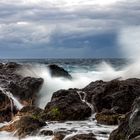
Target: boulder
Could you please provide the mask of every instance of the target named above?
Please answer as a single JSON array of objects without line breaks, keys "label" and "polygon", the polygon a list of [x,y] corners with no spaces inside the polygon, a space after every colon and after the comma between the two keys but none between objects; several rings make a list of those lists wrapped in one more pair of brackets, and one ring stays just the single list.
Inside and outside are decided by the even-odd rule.
[{"label": "boulder", "polygon": [[140,96],[140,79],[132,78],[134,79],[120,80],[116,79],[108,82],[98,81],[90,83],[89,85],[82,89],[87,95],[86,98],[87,101],[94,105],[94,108],[96,112],[100,112],[104,109],[107,109],[112,110],[117,113],[120,114],[124,114],[130,111],[131,109],[132,103],[133,105],[134,100]]},{"label": "boulder", "polygon": [[104,109],[101,113],[97,113],[95,116],[96,119],[98,123],[106,125],[117,125],[119,121],[119,118],[122,118],[124,116],[119,114],[113,112],[113,111],[105,109],[105,111]]},{"label": "boulder", "polygon": [[43,79],[41,78],[25,77],[26,78],[22,78],[18,80],[18,79],[10,82],[7,86],[8,90],[15,96],[19,98],[20,102],[25,105],[35,105],[38,91],[39,91],[43,83]]},{"label": "boulder", "polygon": [[4,66],[3,64],[4,69],[8,69],[6,70],[11,69],[17,69],[21,67],[21,65],[15,62],[10,62],[6,63]]},{"label": "boulder", "polygon": [[133,107],[131,111],[131,112],[128,113],[123,121],[120,122],[122,123],[120,123],[118,128],[111,133],[109,140],[127,140],[138,139],[136,138],[140,136],[140,98],[139,98],[137,99],[136,99],[133,105]]},{"label": "boulder", "polygon": [[14,115],[15,115],[16,112],[17,114],[18,108],[15,107],[12,98],[7,96],[6,94],[9,94],[15,97],[16,97],[17,100],[24,105],[34,105],[36,104],[37,94],[41,87],[43,83],[43,79],[42,78],[24,77],[18,74],[17,71],[23,68],[25,66],[14,62],[9,62],[5,64],[1,63],[0,64],[0,89],[1,87],[0,96],[1,103],[0,112],[0,122],[6,121],[10,121],[12,119],[11,114]]},{"label": "boulder", "polygon": [[82,101],[79,95],[75,89],[71,89],[67,90],[60,90],[54,93],[53,94],[51,101],[46,105],[45,110],[42,116],[44,118],[42,119],[49,120],[57,121],[66,120],[83,120],[91,116],[91,109],[86,103]]},{"label": "boulder", "polygon": [[26,117],[21,117],[20,120],[15,123],[16,132],[15,135],[21,138],[25,137],[25,136],[37,134],[35,133],[42,127],[46,125],[46,123],[42,121],[37,118],[29,116],[24,116]]},{"label": "boulder", "polygon": [[49,65],[48,67],[50,71],[52,77],[63,77],[68,79],[72,79],[72,77],[66,70],[61,67],[57,66],[59,65],[51,64],[53,65]]},{"label": "boulder", "polygon": [[23,138],[29,135],[35,135],[41,128],[42,127],[46,125],[46,123],[33,116],[26,116],[22,117],[18,120],[9,124],[10,125],[6,125],[1,128],[0,127],[0,131],[2,131],[15,132],[15,136],[18,136],[19,138]]},{"label": "boulder", "polygon": [[30,116],[35,118],[42,119],[40,117],[43,111],[43,109],[38,108],[40,107],[32,106],[27,106],[23,107],[20,111],[19,110],[15,117],[17,116],[21,117],[26,116]]},{"label": "boulder", "polygon": [[17,113],[17,109],[15,105],[14,107],[14,104],[12,100],[13,99],[11,99],[0,90],[0,123],[4,122],[5,121],[10,121],[15,114]]}]

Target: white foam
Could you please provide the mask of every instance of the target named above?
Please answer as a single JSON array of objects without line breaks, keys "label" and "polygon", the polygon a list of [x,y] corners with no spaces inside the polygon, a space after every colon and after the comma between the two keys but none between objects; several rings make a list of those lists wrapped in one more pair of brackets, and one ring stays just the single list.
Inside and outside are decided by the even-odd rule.
[{"label": "white foam", "polygon": [[42,87],[39,93],[39,97],[38,102],[39,107],[44,108],[47,103],[51,100],[52,94],[56,91],[61,89],[76,88],[83,88],[89,84],[90,82],[98,80],[102,80],[107,81],[118,78],[124,79],[131,78],[140,78],[140,67],[137,68],[138,65],[135,63],[128,65],[120,70],[117,70],[114,68],[109,64],[105,62],[103,62],[98,65],[96,65],[95,71],[81,72],[77,72],[71,73],[71,74],[73,78],[72,80],[66,79],[65,78],[51,77],[49,71],[45,65],[37,65],[31,66],[28,68],[26,68],[18,73],[22,74],[23,76],[42,77],[44,80],[44,82]]}]

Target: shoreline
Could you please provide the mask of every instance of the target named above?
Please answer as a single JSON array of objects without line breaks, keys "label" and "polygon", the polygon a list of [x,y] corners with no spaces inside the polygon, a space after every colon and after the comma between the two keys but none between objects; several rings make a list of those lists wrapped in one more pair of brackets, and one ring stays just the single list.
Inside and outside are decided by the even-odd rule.
[{"label": "shoreline", "polygon": [[[103,124],[107,126],[112,125],[118,125],[118,129],[114,130],[111,134],[109,140],[120,140],[120,138],[125,139],[138,137],[140,133],[136,133],[139,129],[139,120],[136,119],[139,117],[139,108],[138,104],[140,95],[140,79],[134,78],[123,80],[116,79],[106,82],[101,80],[92,82],[84,88],[78,89],[59,90],[53,93],[51,101],[47,103],[44,109],[39,109],[36,103],[38,99],[37,94],[41,88],[44,81],[42,78],[24,77],[14,72],[25,67],[23,65],[12,62],[0,65],[0,84],[7,92],[11,92],[24,107],[22,109],[18,109],[14,103],[13,99],[5,94],[1,91],[0,97],[3,101],[1,104],[1,113],[5,115],[0,117],[1,122],[14,120],[18,115],[19,119],[5,127],[0,128],[0,131],[7,131],[12,132],[17,131],[15,135],[21,138],[23,138],[28,135],[36,135],[43,126],[47,125],[46,122],[56,121],[60,122],[67,121],[75,121],[80,122],[81,120],[85,120],[90,117],[92,112],[91,108],[89,104],[93,106],[96,114],[92,125],[97,121],[97,126]],[[51,76],[56,78],[61,77],[71,80],[70,74],[64,69],[58,66],[49,67],[51,72]],[[82,140],[87,138],[96,139],[96,134],[92,133],[82,133],[83,135],[72,136],[73,138],[78,137]],[[60,133],[50,133],[55,137],[64,138],[73,132],[69,133],[68,130],[64,130]],[[89,128],[84,123],[84,127],[88,129],[92,129],[96,126],[89,126]],[[49,135],[48,133],[48,129],[40,135]],[[121,127],[128,129],[127,134]],[[130,126],[130,122],[132,124],[138,122],[138,125],[134,125]],[[6,105],[7,106],[6,110],[2,111]],[[13,113],[10,118],[9,113]],[[25,130],[28,129],[27,133]],[[81,127],[79,124],[79,128]]]}]

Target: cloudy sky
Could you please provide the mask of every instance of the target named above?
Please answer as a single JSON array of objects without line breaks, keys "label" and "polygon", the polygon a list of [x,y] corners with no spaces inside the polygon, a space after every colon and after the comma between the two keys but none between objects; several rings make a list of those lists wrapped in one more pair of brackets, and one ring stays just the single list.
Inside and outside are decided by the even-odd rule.
[{"label": "cloudy sky", "polygon": [[[140,25],[140,0],[0,0],[0,58],[76,58],[83,57],[81,58],[98,57],[121,57],[120,46],[118,42],[120,35],[125,29],[129,30],[129,28],[135,27]],[[133,32],[132,28],[130,32]]]}]

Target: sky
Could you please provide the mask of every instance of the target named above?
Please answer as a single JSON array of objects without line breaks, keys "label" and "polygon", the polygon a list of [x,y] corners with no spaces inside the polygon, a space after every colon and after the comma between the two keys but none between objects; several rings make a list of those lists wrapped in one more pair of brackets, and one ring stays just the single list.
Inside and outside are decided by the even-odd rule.
[{"label": "sky", "polygon": [[119,42],[120,38],[124,38],[127,43],[127,37],[122,37],[122,33],[125,29],[131,34],[137,31],[131,28],[140,26],[140,0],[0,0],[0,58],[102,58],[123,57],[120,49],[121,43]]}]

